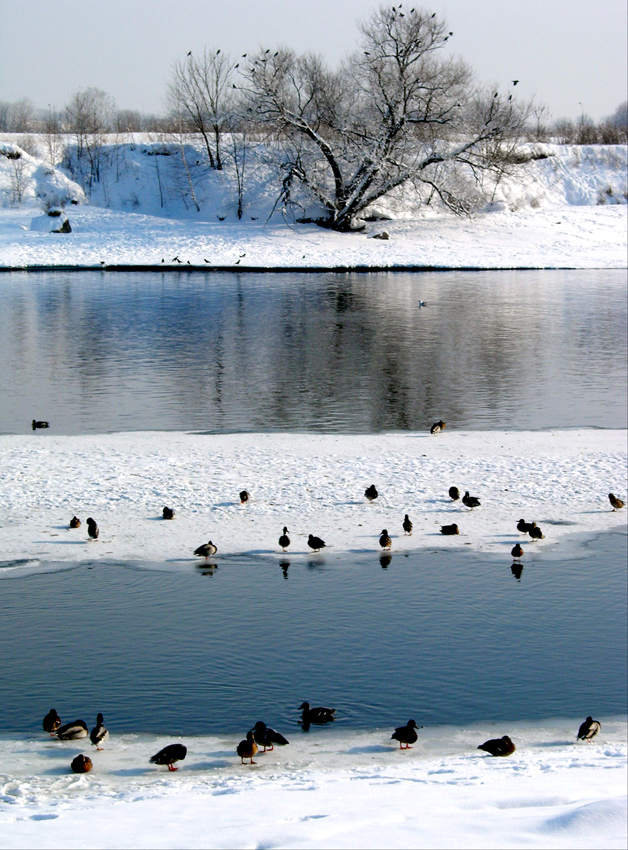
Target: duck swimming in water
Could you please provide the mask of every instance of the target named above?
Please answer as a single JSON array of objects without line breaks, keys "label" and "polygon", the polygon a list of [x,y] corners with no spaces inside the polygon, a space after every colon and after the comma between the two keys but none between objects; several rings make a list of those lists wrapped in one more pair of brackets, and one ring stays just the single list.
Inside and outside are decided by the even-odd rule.
[{"label": "duck swimming in water", "polygon": [[322,724],[330,722],[334,720],[335,708],[329,708],[321,706],[313,707],[310,706],[309,702],[303,702],[299,708],[302,712],[301,721],[304,725],[313,723],[316,724]]},{"label": "duck swimming in water", "polygon": [[149,762],[159,765],[167,765],[169,771],[175,771],[179,769],[173,766],[175,762],[184,760],[187,754],[187,747],[179,743],[174,743],[165,747],[149,759]]},{"label": "duck swimming in water", "polygon": [[45,429],[50,427],[49,421],[38,420],[32,419],[32,430],[34,431],[38,429]]}]

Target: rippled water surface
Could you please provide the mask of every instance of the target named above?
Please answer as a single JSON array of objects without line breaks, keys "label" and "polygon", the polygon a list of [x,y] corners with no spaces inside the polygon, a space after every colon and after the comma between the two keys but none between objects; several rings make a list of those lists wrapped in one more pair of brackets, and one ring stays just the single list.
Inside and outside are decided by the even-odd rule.
[{"label": "rippled water surface", "polygon": [[162,732],[173,734],[229,733],[261,718],[288,728],[295,726],[301,701],[329,704],[338,708],[337,727],[361,728],[400,723],[413,716],[419,724],[466,724],[489,720],[620,714],[626,713],[626,535],[610,534],[598,539],[586,558],[547,562],[529,550],[519,579],[508,564],[465,550],[455,553],[432,550],[407,556],[393,553],[389,564],[376,553],[357,559],[350,555],[267,559],[221,558],[214,569],[192,563],[139,565],[95,563],[23,577],[5,565],[0,571],[2,664],[0,668],[0,733],[36,728],[52,705],[66,721],[80,716],[89,723],[102,710],[112,730]]},{"label": "rippled water surface", "polygon": [[468,272],[361,274],[305,274],[101,273],[97,272],[9,273],[0,276],[0,343],[3,365],[0,375],[0,434],[27,431],[33,418],[49,419],[55,433],[86,433],[127,430],[275,431],[292,430],[367,432],[400,429],[421,430],[441,418],[457,428],[626,427],[626,272],[621,271]]}]

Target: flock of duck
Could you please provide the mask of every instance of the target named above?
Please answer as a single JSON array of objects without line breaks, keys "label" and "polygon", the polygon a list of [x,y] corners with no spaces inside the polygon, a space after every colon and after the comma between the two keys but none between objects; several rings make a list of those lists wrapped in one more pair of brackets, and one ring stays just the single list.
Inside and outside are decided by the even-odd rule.
[{"label": "flock of duck", "polygon": [[[109,738],[109,733],[104,724],[103,713],[98,713],[95,727],[89,732],[85,721],[78,719],[63,726],[57,712],[53,707],[43,719],[43,730],[62,741],[73,741],[88,737],[97,750],[103,750],[102,746]],[[254,757],[263,746],[263,753],[274,750],[275,746],[289,745],[287,738],[281,733],[268,726],[262,721],[257,721],[236,747],[236,753],[242,763],[256,764]],[[335,720],[336,709],[321,706],[313,707],[307,702],[303,702],[299,708],[301,712],[300,726],[307,732],[312,724],[324,725]],[[185,760],[188,747],[178,742],[167,745],[148,759],[149,763],[167,767],[169,771],[176,771],[175,763]],[[400,750],[411,749],[418,739],[418,730],[423,729],[411,718],[405,725],[395,728],[390,739],[398,741]],[[515,752],[516,747],[509,736],[504,735],[500,738],[489,739],[476,748],[496,757],[506,757]],[[588,716],[578,729],[576,740],[591,742],[601,729],[601,723]],[[82,774],[90,772],[94,766],[91,758],[81,753],[73,759],[70,766],[73,773]]]}]

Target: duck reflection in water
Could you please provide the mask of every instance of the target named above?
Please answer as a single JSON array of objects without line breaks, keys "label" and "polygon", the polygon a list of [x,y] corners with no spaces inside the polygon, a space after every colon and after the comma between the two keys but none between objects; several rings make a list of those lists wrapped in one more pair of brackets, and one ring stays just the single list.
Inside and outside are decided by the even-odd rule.
[{"label": "duck reflection in water", "polygon": [[511,571],[514,577],[520,582],[523,570],[523,564],[519,561],[514,561],[511,565]]},{"label": "duck reflection in water", "polygon": [[392,555],[388,553],[383,553],[385,554],[381,554],[379,559],[381,567],[386,570],[390,564],[392,559]]},{"label": "duck reflection in water", "polygon": [[205,563],[201,564],[197,564],[197,568],[201,576],[213,576],[217,568],[217,564],[211,563]]},{"label": "duck reflection in water", "polygon": [[279,561],[279,565],[283,571],[283,575],[284,579],[288,579],[288,569],[290,566],[290,561],[285,559],[281,559],[283,560]]}]

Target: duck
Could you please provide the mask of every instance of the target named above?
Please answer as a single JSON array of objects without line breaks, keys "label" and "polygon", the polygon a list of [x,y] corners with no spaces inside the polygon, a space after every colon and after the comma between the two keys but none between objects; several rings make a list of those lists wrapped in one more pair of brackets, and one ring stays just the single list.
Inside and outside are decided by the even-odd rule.
[{"label": "duck", "polygon": [[311,534],[309,534],[308,541],[308,546],[317,552],[326,547],[325,543],[322,539]]},{"label": "duck", "polygon": [[624,508],[624,502],[620,499],[616,497],[613,493],[609,493],[608,497],[611,505],[614,511]]},{"label": "duck", "polygon": [[258,750],[257,744],[255,743],[253,730],[249,730],[247,733],[246,738],[239,743],[236,749],[237,754],[241,759],[241,763],[244,764],[244,759],[247,758],[250,760],[249,764],[256,764],[253,759]]},{"label": "duck", "polygon": [[273,751],[275,743],[281,747],[290,743],[282,734],[271,728],[261,721],[258,721],[252,729],[254,740],[257,745],[263,746],[263,752],[266,752],[267,749]]},{"label": "duck", "polygon": [[175,771],[179,769],[175,767],[173,763],[184,760],[187,754],[187,747],[180,743],[174,743],[166,746],[148,760],[149,762],[159,765],[167,765],[169,771]]},{"label": "duck", "polygon": [[80,739],[88,736],[88,728],[84,721],[78,719],[73,722],[59,727],[56,732],[58,738],[63,741]]},{"label": "duck", "polygon": [[537,526],[536,522],[532,522],[528,532],[530,536],[533,540],[544,539],[545,536],[539,526]]},{"label": "duck", "polygon": [[81,525],[81,521],[77,516],[73,516],[71,520],[70,519],[69,528],[72,529],[79,528]]},{"label": "duck", "polygon": [[405,726],[397,727],[390,738],[400,742],[400,749],[407,749],[418,740],[417,729],[423,728],[418,726],[414,720],[410,719]]},{"label": "duck", "polygon": [[194,554],[205,558],[206,559],[213,555],[217,553],[217,548],[210,539],[206,544],[203,544],[194,550]]},{"label": "duck", "polygon": [[318,724],[322,724],[333,721],[337,709],[320,706],[314,707],[310,706],[309,702],[303,702],[299,707],[302,713],[301,719],[303,724],[308,724],[313,723]]},{"label": "duck", "polygon": [[405,535],[411,535],[413,528],[413,523],[409,518],[408,514],[405,514],[404,519],[402,525]]},{"label": "duck", "polygon": [[164,507],[162,512],[162,516],[164,520],[171,520],[174,518],[175,514],[174,510],[169,507],[165,506]]},{"label": "duck", "polygon": [[523,556],[523,548],[518,542],[511,551],[511,555],[518,563]]},{"label": "duck", "polygon": [[580,725],[577,736],[577,740],[581,740],[590,741],[597,735],[601,728],[601,724],[590,716],[588,716],[584,722]]},{"label": "duck", "polygon": [[455,535],[459,534],[459,529],[456,523],[441,526],[440,533],[444,535]]},{"label": "duck", "polygon": [[92,770],[93,764],[90,758],[82,754],[78,754],[71,762],[71,769],[74,774],[83,774]]},{"label": "duck", "polygon": [[378,498],[378,492],[374,484],[372,484],[366,489],[364,494],[367,499],[371,502]]},{"label": "duck", "polygon": [[503,757],[508,756],[515,752],[515,745],[508,736],[503,736],[502,738],[496,739],[491,739],[478,746],[477,748],[487,752],[491,755],[497,757]]},{"label": "duck", "polygon": [[430,434],[436,434],[442,431],[446,427],[446,423],[442,420],[440,420],[433,424],[430,429]]},{"label": "duck", "polygon": [[43,730],[51,735],[55,734],[61,725],[61,720],[56,710],[53,707],[44,718],[42,724]]},{"label": "duck", "polygon": [[95,540],[99,537],[99,529],[96,522],[92,517],[88,517],[86,521],[87,522],[88,532],[89,538]]},{"label": "duck", "polygon": [[279,545],[283,550],[285,552],[290,544],[290,539],[288,536],[288,529],[284,525],[282,534],[279,539],[278,542]]},{"label": "duck", "polygon": [[102,750],[103,748],[99,745],[104,743],[109,737],[109,733],[104,724],[103,714],[98,712],[97,716],[96,725],[92,730],[90,734],[90,740],[92,744],[96,746],[97,750]]},{"label": "duck", "polygon": [[34,431],[38,429],[45,429],[50,427],[50,422],[42,420],[38,420],[32,419],[32,430]]},{"label": "duck", "polygon": [[532,523],[526,522],[523,518],[518,521],[517,526],[518,531],[525,534],[530,532],[529,531],[532,526]]},{"label": "duck", "polygon": [[239,496],[241,504],[248,502],[250,498],[250,494],[247,490],[244,490],[240,491]]},{"label": "duck", "polygon": [[387,529],[383,529],[380,535],[379,540],[379,545],[384,549],[390,549],[392,544],[391,539],[388,534]]},{"label": "duck", "polygon": [[459,500],[460,496],[460,494],[459,489],[455,486],[453,486],[449,488],[448,493],[450,497],[453,501]]},{"label": "duck", "polygon": [[462,498],[463,505],[472,509],[481,505],[480,500],[474,496],[470,496],[467,490]]}]

